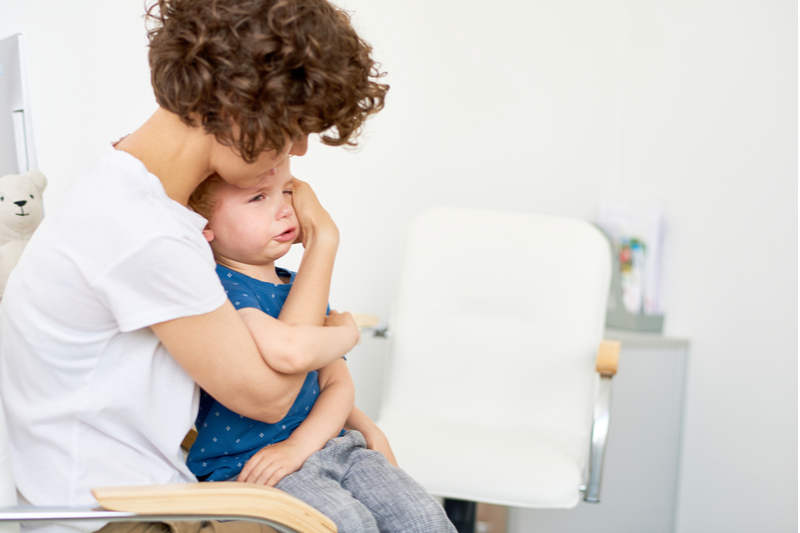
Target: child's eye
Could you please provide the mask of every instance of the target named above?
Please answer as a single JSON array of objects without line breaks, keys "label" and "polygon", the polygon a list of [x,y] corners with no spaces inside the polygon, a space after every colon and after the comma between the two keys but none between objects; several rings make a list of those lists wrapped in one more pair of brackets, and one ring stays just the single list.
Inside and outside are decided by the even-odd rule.
[{"label": "child's eye", "polygon": [[250,202],[260,201],[265,199],[265,195],[261,194],[259,194],[251,199]]},{"label": "child's eye", "polygon": [[286,194],[292,195],[293,193],[293,191],[291,190],[284,190],[283,193]]}]

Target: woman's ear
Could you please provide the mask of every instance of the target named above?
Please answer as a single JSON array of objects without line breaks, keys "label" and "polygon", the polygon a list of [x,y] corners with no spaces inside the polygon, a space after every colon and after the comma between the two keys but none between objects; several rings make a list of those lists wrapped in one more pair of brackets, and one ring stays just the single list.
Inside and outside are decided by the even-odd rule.
[{"label": "woman's ear", "polygon": [[207,228],[203,230],[203,234],[207,241],[210,243],[214,240],[214,235],[213,230],[207,227]]}]

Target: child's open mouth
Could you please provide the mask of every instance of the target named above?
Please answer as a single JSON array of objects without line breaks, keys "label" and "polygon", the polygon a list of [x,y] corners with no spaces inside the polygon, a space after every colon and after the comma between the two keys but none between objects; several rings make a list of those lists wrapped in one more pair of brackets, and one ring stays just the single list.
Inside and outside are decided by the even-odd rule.
[{"label": "child's open mouth", "polygon": [[279,242],[286,242],[293,241],[296,235],[296,231],[293,227],[288,229],[284,232],[276,236],[274,239]]}]

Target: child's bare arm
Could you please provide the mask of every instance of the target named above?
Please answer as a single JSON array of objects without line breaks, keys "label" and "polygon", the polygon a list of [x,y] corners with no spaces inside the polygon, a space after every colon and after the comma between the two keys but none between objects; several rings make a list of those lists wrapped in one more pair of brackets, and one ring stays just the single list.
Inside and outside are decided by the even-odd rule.
[{"label": "child's bare arm", "polygon": [[305,249],[302,260],[296,275],[289,295],[279,315],[281,321],[291,324],[301,323],[322,326],[324,323],[335,257],[339,242],[339,234],[338,229],[329,214],[321,205],[316,195],[307,183],[294,178],[292,186],[292,201],[300,227],[297,242],[301,242]]},{"label": "child's bare arm", "polygon": [[254,455],[245,465],[237,480],[271,486],[275,486],[283,477],[300,469],[304,463],[312,454],[321,449],[329,439],[338,435],[354,405],[354,389],[352,380],[344,360],[340,359],[319,370],[320,395],[308,416],[287,440],[263,448]]},{"label": "child's bare arm", "polygon": [[286,374],[306,373],[323,367],[341,358],[353,348],[358,341],[358,329],[350,313],[339,313],[332,310],[329,316],[323,315],[325,326],[310,325],[301,323],[286,324],[255,308],[243,308],[238,311],[269,366],[278,372]]},{"label": "child's bare arm", "polygon": [[[348,312],[338,315],[334,311],[326,318],[326,312],[334,261],[339,239],[337,227],[308,184],[295,178],[292,185],[292,201],[300,225],[298,241],[303,243],[305,251],[290,291],[278,317],[278,321],[291,325],[330,326],[353,325]],[[288,337],[285,342],[275,338],[268,320],[252,308],[243,316],[257,343],[264,348],[263,352],[267,354],[267,363],[281,373],[304,373],[323,367],[349,351],[351,344],[343,352],[339,344],[330,344],[329,337],[336,336],[323,333],[316,338],[306,337],[302,326],[296,329],[300,337]]]},{"label": "child's bare arm", "polygon": [[398,466],[397,462],[387,438],[380,428],[365,414],[356,407],[354,407],[344,426],[347,430],[356,430],[362,433],[367,443],[368,448],[382,453],[392,465]]}]

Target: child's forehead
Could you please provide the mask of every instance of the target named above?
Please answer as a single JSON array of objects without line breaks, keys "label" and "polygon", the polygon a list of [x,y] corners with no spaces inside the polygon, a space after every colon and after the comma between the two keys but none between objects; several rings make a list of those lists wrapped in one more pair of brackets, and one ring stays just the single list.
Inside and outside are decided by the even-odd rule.
[{"label": "child's forehead", "polygon": [[283,175],[280,173],[273,175],[263,175],[254,186],[243,188],[236,185],[224,182],[218,192],[225,195],[234,196],[242,195],[246,196],[252,193],[269,189],[282,188],[291,184],[293,177],[290,175]]}]

